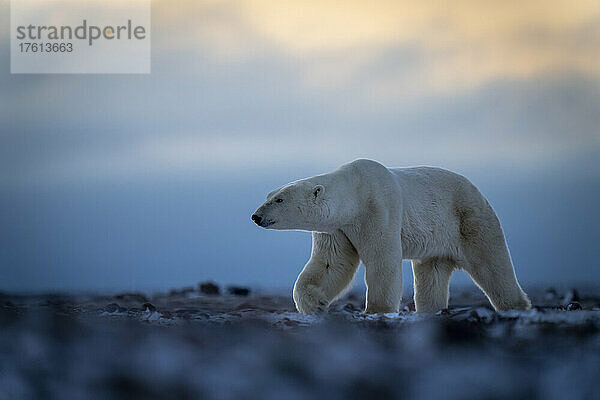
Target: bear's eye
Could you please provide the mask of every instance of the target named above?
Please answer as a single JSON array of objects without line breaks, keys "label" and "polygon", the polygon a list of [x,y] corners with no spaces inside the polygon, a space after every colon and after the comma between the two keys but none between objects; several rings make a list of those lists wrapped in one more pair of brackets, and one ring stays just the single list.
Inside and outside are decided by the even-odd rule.
[{"label": "bear's eye", "polygon": [[279,198],[274,201],[277,203],[282,203],[283,201],[283,199]]}]

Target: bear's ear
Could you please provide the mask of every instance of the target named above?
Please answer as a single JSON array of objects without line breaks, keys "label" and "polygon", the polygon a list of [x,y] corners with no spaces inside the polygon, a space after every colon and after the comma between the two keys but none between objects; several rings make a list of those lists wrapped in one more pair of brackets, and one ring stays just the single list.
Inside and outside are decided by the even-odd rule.
[{"label": "bear's ear", "polygon": [[324,186],[320,185],[316,185],[313,189],[312,191],[313,199],[316,200],[321,197],[324,191]]}]

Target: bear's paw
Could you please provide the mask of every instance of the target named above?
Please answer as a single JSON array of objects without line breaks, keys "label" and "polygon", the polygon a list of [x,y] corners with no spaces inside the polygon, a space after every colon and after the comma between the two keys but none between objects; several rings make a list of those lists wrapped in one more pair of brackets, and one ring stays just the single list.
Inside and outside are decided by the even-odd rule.
[{"label": "bear's paw", "polygon": [[329,303],[322,289],[317,286],[308,284],[310,285],[299,285],[295,287],[293,297],[298,312],[305,314],[313,314],[322,312],[326,310],[329,304]]}]

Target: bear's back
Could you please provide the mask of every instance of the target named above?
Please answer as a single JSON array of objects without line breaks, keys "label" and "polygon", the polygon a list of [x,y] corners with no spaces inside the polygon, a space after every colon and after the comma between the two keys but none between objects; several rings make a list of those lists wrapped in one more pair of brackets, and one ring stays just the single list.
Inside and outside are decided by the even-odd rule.
[{"label": "bear's back", "polygon": [[403,189],[408,191],[431,189],[435,188],[443,191],[447,193],[461,193],[467,191],[477,190],[473,184],[465,177],[459,174],[439,167],[421,166],[416,167],[398,168],[390,168],[390,170],[397,178],[399,183]]}]

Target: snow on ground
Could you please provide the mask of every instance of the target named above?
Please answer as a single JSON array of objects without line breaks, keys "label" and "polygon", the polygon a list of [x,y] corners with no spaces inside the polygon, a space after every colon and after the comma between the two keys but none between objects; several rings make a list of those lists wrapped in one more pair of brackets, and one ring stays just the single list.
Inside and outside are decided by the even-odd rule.
[{"label": "snow on ground", "polygon": [[495,398],[561,399],[595,398],[600,389],[600,299],[592,295],[582,296],[575,292],[560,296],[551,290],[532,297],[536,308],[526,312],[493,312],[479,293],[467,291],[453,295],[450,308],[435,315],[416,315],[408,302],[400,314],[362,315],[362,295],[351,293],[333,304],[327,314],[308,316],[296,313],[290,295],[272,295],[232,290],[232,294],[204,294],[200,290],[188,289],[150,296],[139,293],[126,293],[113,296],[92,295],[0,296],[0,399],[56,398],[61,399],[129,398],[288,399],[318,398],[347,399],[361,398],[468,399]]}]

